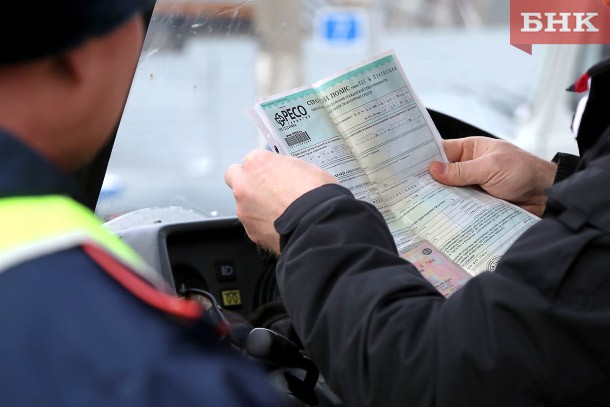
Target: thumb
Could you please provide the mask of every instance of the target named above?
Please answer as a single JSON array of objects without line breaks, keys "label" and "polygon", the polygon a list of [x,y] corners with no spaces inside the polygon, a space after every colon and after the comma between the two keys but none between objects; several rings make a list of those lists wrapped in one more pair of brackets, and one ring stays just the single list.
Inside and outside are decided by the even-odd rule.
[{"label": "thumb", "polygon": [[484,182],[485,180],[481,171],[479,171],[476,161],[467,161],[451,163],[437,162],[435,161],[430,164],[429,169],[432,178],[441,183],[452,186],[478,185]]}]

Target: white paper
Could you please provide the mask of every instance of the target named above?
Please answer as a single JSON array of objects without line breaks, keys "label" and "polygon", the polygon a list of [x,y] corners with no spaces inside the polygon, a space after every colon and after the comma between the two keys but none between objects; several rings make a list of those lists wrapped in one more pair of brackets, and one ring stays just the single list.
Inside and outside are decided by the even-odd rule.
[{"label": "white paper", "polygon": [[[426,264],[433,266],[452,264],[460,266],[451,272],[459,273],[459,267],[472,276],[486,270],[493,270],[500,257],[521,234],[539,219],[535,216],[513,205],[473,188],[448,187],[433,180],[427,170],[431,161],[447,161],[440,136],[425,107],[417,97],[393,51],[389,51],[311,85],[259,100],[251,111],[251,115],[275,151],[306,160],[328,171],[358,198],[374,204],[380,210],[389,226],[400,254],[418,264],[425,275]],[[448,282],[437,276],[439,283],[453,287],[463,284],[464,280]],[[417,257],[413,253],[424,253],[429,259]],[[438,259],[439,253],[447,257],[448,261]],[[430,244],[437,250],[430,254]]]}]

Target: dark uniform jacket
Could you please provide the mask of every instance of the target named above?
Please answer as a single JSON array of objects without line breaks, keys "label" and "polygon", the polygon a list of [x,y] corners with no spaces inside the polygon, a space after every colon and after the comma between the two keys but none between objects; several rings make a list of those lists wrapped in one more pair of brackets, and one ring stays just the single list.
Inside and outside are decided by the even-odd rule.
[{"label": "dark uniform jacket", "polygon": [[[29,260],[0,271],[0,406],[229,406],[277,405],[277,401],[262,371],[234,351],[220,345],[214,326],[203,318],[196,320],[182,318],[146,304],[110,275],[107,268],[115,267],[112,262],[103,265],[83,247],[74,247]],[[53,194],[77,195],[69,178],[7,134],[0,130],[0,199]],[[1,234],[9,234],[13,231],[3,228]]]},{"label": "dark uniform jacket", "polygon": [[[440,295],[413,266],[398,256],[392,237],[381,215],[373,206],[355,199],[347,189],[337,185],[325,185],[301,197],[276,221],[282,248],[277,274],[281,294],[298,335],[330,384],[349,406],[610,406],[610,135],[608,113],[610,90],[607,86],[605,96],[597,89],[596,98],[604,102],[604,115],[582,123],[579,139],[586,139],[591,148],[581,148],[583,157],[576,172],[550,189],[545,217],[525,233],[502,258],[495,271],[480,274],[447,299]],[[591,135],[592,120],[606,121],[599,133]]]}]

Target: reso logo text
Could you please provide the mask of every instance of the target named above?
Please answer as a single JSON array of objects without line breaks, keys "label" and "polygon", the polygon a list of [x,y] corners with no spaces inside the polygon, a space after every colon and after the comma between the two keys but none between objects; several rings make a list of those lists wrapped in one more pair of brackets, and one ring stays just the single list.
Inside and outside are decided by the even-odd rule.
[{"label": "reso logo text", "polygon": [[308,113],[305,107],[301,105],[294,107],[283,110],[275,114],[274,119],[280,126],[284,127],[287,122],[295,120],[305,117],[309,114]]}]

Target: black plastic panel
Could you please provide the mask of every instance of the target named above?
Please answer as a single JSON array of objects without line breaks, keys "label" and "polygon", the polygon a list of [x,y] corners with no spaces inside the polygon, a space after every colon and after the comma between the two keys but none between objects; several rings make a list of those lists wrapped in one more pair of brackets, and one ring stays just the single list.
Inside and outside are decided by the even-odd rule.
[{"label": "black plastic panel", "polygon": [[177,292],[180,292],[183,284],[188,288],[198,288],[208,291],[218,299],[219,304],[225,308],[237,311],[246,317],[266,299],[261,297],[261,290],[269,292],[269,288],[264,285],[274,285],[273,273],[275,264],[273,259],[248,240],[240,223],[211,223],[200,222],[186,227],[165,229],[169,261]]}]

